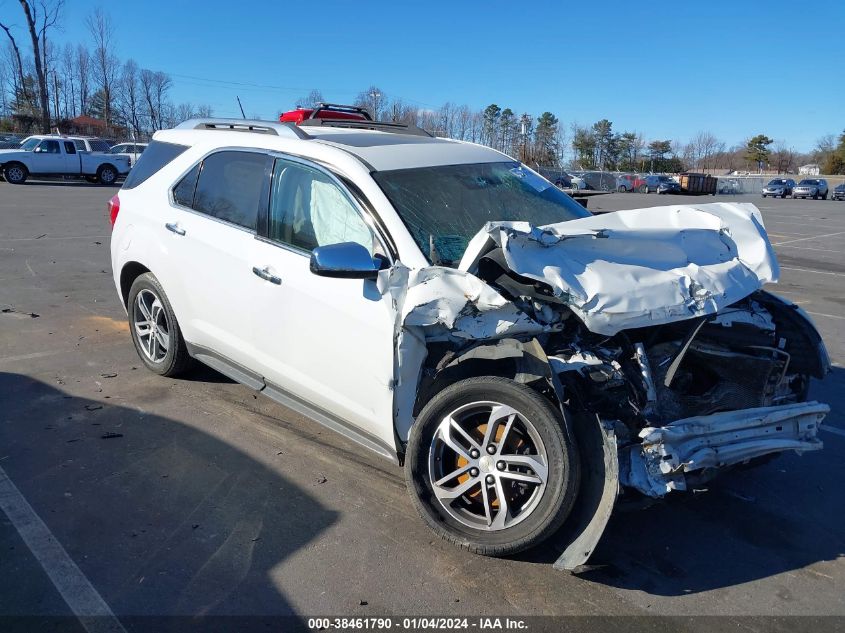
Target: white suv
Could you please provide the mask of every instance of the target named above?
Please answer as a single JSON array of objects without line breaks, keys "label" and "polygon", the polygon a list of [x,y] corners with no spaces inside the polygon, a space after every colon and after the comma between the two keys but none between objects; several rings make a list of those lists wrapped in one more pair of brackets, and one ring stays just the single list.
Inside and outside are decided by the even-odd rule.
[{"label": "white suv", "polygon": [[157,134],[109,205],[113,229],[111,249],[115,283],[129,319],[132,338],[143,364],[160,375],[177,376],[195,359],[338,431],[405,468],[411,497],[426,522],[443,537],[478,554],[506,555],[538,543],[568,522],[570,538],[561,566],[583,564],[601,534],[621,488],[655,498],[700,484],[724,468],[786,450],[806,451],[822,447],[815,434],[828,406],[806,400],[810,377],[824,377],[830,363],[817,331],[801,309],[760,289],[779,274],[759,213],[751,204],[678,205],[594,216],[539,175],[505,155],[483,146],[432,137],[417,128],[366,121],[307,121],[301,125],[239,120],[195,120]]}]

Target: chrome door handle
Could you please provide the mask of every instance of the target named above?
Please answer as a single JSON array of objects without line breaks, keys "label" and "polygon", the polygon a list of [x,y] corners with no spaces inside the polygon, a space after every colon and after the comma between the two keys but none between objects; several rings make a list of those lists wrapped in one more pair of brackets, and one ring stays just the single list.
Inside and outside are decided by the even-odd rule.
[{"label": "chrome door handle", "polygon": [[167,223],[165,225],[168,230],[178,235],[183,236],[186,234],[186,231],[178,226],[178,223]]},{"label": "chrome door handle", "polygon": [[268,267],[261,268],[253,267],[252,269],[253,273],[259,277],[276,285],[281,285],[282,281],[280,277],[274,275],[269,272]]}]

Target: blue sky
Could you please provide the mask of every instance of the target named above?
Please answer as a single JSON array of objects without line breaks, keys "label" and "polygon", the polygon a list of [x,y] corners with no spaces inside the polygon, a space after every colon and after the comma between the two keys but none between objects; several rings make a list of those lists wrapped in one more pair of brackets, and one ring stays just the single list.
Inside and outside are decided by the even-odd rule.
[{"label": "blue sky", "polygon": [[[467,1],[385,2],[240,2],[209,0],[146,0],[105,4],[96,0],[67,0],[61,40],[86,41],[84,18],[94,6],[103,6],[114,20],[119,57],[133,57],[141,66],[166,71],[174,78],[173,100],[209,103],[217,115],[237,116],[236,94],[240,96],[248,115],[275,116],[313,88],[319,88],[328,100],[346,102],[372,83],[389,95],[432,109],[447,101],[482,108],[492,102],[519,112],[553,111],[563,122],[587,124],[608,117],[616,130],[638,130],[648,138],[686,139],[705,129],[731,145],[759,132],[784,141],[801,152],[811,149],[819,137],[845,129],[845,39],[840,28],[845,21],[845,3],[840,0],[813,2],[810,10],[794,2],[604,2],[600,3]],[[3,16],[18,14],[17,1],[0,0]]]}]

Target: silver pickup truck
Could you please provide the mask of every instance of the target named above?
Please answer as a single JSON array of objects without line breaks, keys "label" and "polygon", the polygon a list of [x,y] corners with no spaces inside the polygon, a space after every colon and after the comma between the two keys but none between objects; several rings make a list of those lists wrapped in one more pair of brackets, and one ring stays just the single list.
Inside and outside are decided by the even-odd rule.
[{"label": "silver pickup truck", "polygon": [[85,139],[52,135],[43,135],[26,138],[18,149],[0,150],[0,172],[8,183],[15,184],[22,184],[30,177],[36,178],[55,177],[73,177],[84,178],[89,181],[109,185],[114,184],[119,177],[128,174],[130,167],[128,157],[90,151],[91,146],[86,143]]}]

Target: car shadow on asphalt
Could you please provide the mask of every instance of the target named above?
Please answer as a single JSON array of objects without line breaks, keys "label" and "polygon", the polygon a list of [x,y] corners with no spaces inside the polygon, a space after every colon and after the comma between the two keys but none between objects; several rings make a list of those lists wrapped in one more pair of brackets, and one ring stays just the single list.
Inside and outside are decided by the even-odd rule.
[{"label": "car shadow on asphalt", "polygon": [[[338,518],[337,513],[324,507],[313,495],[266,465],[285,460],[270,448],[265,455],[250,455],[220,439],[181,422],[127,407],[75,397],[49,384],[19,374],[0,372],[0,444],[3,469],[121,620],[141,620],[139,629],[147,630],[142,618],[180,615],[185,628],[196,628],[204,623],[234,630],[240,625],[236,616],[264,617],[278,630],[303,629],[304,625],[270,576],[270,571],[319,538]],[[26,594],[47,580],[33,560],[30,570],[0,575],[1,615],[48,615],[10,612],[15,604],[39,604]],[[178,622],[160,623],[178,631]]]},{"label": "car shadow on asphalt", "polygon": [[[716,479],[699,492],[671,495],[661,502],[636,511],[619,504],[598,547],[579,576],[592,582],[664,596],[685,595],[733,586],[803,568],[822,561],[831,561],[845,555],[845,486],[845,438],[822,430],[819,434],[825,444],[824,450],[799,455],[787,453],[755,468],[739,468]],[[834,368],[823,382],[814,381],[809,397],[832,406],[824,425],[845,430],[845,368]],[[523,557],[533,562],[552,563],[557,552],[544,547]]]},{"label": "car shadow on asphalt", "polygon": [[200,362],[195,362],[189,371],[179,376],[179,380],[218,384],[237,384],[235,381],[216,370]]}]

